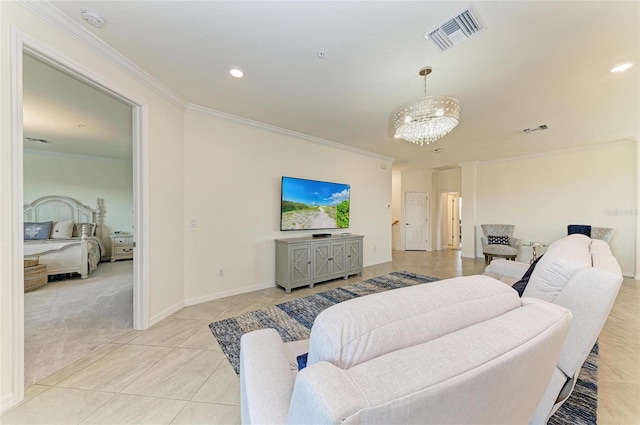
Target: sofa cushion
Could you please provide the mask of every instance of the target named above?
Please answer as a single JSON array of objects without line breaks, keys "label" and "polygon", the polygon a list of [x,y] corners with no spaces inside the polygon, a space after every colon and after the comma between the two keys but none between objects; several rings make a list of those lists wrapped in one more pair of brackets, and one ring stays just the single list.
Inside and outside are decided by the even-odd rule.
[{"label": "sofa cushion", "polygon": [[308,366],[325,360],[345,370],[360,363],[390,352],[435,339],[478,322],[498,316],[520,306],[520,300],[516,292],[501,282],[487,276],[467,276],[399,289],[349,300],[330,307],[318,315],[312,328],[309,345]]},{"label": "sofa cushion", "polygon": [[580,234],[573,234],[557,241],[551,244],[548,248],[533,272],[525,290],[523,296],[536,298],[551,302],[553,302],[574,274],[579,270],[584,268],[591,267],[592,263],[589,248],[591,241],[590,237]]},{"label": "sofa cushion", "polygon": [[547,253],[556,249],[560,249],[566,247],[573,247],[582,248],[588,251],[592,241],[591,238],[583,234],[575,234],[569,235],[555,241],[548,246],[545,252]]},{"label": "sofa cushion", "polygon": [[[522,307],[432,340],[385,354],[345,370],[327,362],[310,365],[298,374],[291,399],[288,423],[398,424],[419,423],[528,423],[550,379],[569,327],[572,314],[565,309],[540,301],[523,299]],[[503,285],[514,296],[514,291]]]},{"label": "sofa cushion", "polygon": [[610,256],[612,255],[609,244],[603,240],[593,239],[592,240],[590,246],[590,251],[592,255],[606,255]]}]

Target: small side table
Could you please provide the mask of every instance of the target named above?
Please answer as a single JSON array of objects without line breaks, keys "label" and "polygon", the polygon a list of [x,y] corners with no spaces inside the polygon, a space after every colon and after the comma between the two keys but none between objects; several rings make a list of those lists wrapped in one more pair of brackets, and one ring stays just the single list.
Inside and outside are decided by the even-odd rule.
[{"label": "small side table", "polygon": [[134,249],[133,236],[132,234],[120,233],[110,235],[111,243],[111,257],[110,261],[113,262],[118,260],[129,259],[133,259],[133,253]]},{"label": "small side table", "polygon": [[531,241],[531,242],[523,244],[523,246],[527,246],[532,248],[532,257],[530,261],[530,265],[531,264],[538,258],[538,253],[539,255],[538,249],[544,248],[548,245],[545,244]]}]

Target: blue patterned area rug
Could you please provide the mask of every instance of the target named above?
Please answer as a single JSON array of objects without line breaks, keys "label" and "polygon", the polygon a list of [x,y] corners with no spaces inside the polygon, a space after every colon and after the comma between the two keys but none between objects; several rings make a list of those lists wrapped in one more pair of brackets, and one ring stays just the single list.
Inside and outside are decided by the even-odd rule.
[{"label": "blue patterned area rug", "polygon": [[583,365],[578,377],[576,385],[570,397],[548,421],[548,425],[593,425],[597,424],[597,399],[598,385],[597,381],[598,369],[598,358],[599,346],[597,341]]},{"label": "blue patterned area rug", "polygon": [[[237,374],[239,374],[240,339],[243,334],[251,331],[268,328],[276,329],[285,342],[307,339],[314,320],[321,311],[335,304],[358,297],[390,290],[440,280],[435,278],[404,271],[400,271],[333,289],[234,317],[211,323],[209,327]],[[596,343],[580,373],[576,387],[571,396],[552,417],[548,423],[552,425],[596,425],[597,389],[598,347]]]}]

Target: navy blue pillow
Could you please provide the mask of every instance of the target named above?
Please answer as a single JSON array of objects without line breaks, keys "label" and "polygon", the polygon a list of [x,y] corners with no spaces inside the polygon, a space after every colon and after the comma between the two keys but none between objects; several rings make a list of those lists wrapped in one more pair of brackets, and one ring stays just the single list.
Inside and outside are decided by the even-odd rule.
[{"label": "navy blue pillow", "polygon": [[308,353],[306,353],[299,356],[297,356],[298,370],[299,371],[305,368],[307,364],[307,361]]},{"label": "navy blue pillow", "polygon": [[533,262],[525,273],[519,281],[515,282],[512,286],[513,289],[517,291],[521,298],[524,292],[529,281],[530,277],[534,270],[537,264],[543,255],[542,255]]},{"label": "navy blue pillow", "polygon": [[575,234],[583,234],[587,236],[591,237],[591,226],[589,225],[568,225],[568,235]]},{"label": "navy blue pillow", "polygon": [[50,238],[51,229],[53,222],[49,221],[50,222],[24,222],[24,240],[42,240]]}]

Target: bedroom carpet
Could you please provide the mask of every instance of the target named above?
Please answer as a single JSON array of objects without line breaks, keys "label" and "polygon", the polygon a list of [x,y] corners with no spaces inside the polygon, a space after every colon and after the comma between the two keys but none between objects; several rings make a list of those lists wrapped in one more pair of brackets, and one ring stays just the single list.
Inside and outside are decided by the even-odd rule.
[{"label": "bedroom carpet", "polygon": [[119,337],[132,329],[133,261],[102,262],[96,271],[87,279],[75,278],[50,282],[44,287],[32,292],[25,293],[25,387],[29,386],[40,381],[56,371],[81,358],[97,348]]},{"label": "bedroom carpet", "polygon": [[[267,328],[273,328],[277,330],[285,342],[307,339],[315,317],[322,311],[330,306],[346,300],[387,290],[436,281],[440,279],[403,271],[399,271],[353,284],[329,290],[237,316],[214,322],[208,326],[236,373],[240,374],[239,367],[240,337],[247,332]],[[548,425],[596,425],[597,398],[598,346],[597,342],[588,357],[581,371],[575,388],[571,396],[549,420]]]}]

